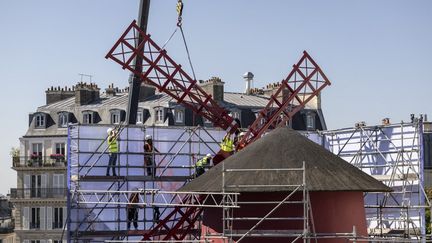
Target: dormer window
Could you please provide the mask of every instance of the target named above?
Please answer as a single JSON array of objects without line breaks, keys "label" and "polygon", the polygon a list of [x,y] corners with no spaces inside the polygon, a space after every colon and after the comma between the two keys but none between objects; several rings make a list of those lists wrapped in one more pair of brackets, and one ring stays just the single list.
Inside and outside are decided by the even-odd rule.
[{"label": "dormer window", "polygon": [[229,114],[231,114],[232,118],[236,119],[240,119],[240,113],[237,111],[233,111]]},{"label": "dormer window", "polygon": [[184,121],[184,111],[179,109],[175,110],[175,119],[176,123],[183,123]]},{"label": "dormer window", "polygon": [[68,126],[69,120],[69,112],[60,112],[58,115],[58,126],[62,128],[64,128]]},{"label": "dormer window", "polygon": [[315,130],[315,113],[309,112],[307,113],[306,114],[306,126],[307,130]]},{"label": "dormer window", "polygon": [[120,124],[120,122],[124,121],[125,117],[125,111],[118,109],[112,109],[111,111],[110,109],[111,117],[110,115],[110,120],[111,124]]},{"label": "dormer window", "polygon": [[157,123],[163,123],[164,121],[164,108],[162,107],[160,108],[156,108],[156,112],[155,121]]},{"label": "dormer window", "polygon": [[93,124],[95,120],[95,112],[91,111],[83,111],[83,124]]},{"label": "dormer window", "polygon": [[111,114],[111,124],[119,124],[120,122],[120,111],[118,110],[114,111],[112,111]]},{"label": "dormer window", "polygon": [[46,114],[42,113],[38,113],[37,115],[36,113],[34,120],[35,118],[35,128],[46,128]]},{"label": "dormer window", "polygon": [[143,124],[144,122],[144,113],[143,109],[139,109],[137,112],[137,116],[136,121],[137,124]]}]

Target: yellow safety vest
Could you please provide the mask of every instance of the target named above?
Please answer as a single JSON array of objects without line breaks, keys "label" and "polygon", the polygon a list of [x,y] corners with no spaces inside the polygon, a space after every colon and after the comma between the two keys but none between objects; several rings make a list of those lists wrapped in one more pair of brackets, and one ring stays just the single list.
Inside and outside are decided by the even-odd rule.
[{"label": "yellow safety vest", "polygon": [[228,137],[227,137],[223,139],[220,145],[221,146],[221,150],[222,150],[226,152],[232,152],[234,149],[234,141]]},{"label": "yellow safety vest", "polygon": [[117,153],[118,151],[118,147],[117,138],[109,136],[107,142],[108,142],[109,152],[112,153]]},{"label": "yellow safety vest", "polygon": [[208,157],[203,157],[203,158],[198,161],[197,160],[196,167],[202,167],[206,165],[207,165],[208,159]]}]

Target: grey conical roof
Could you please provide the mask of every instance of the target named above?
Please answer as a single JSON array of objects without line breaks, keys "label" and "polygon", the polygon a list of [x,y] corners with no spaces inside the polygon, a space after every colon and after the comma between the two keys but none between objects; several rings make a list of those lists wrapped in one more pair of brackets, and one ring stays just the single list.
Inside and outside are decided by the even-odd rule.
[{"label": "grey conical roof", "polygon": [[[318,145],[299,133],[289,128],[278,128],[258,140],[241,151],[228,158],[202,175],[181,188],[180,191],[210,192],[222,192],[222,168],[227,169],[264,169],[301,168],[304,160],[306,169],[306,186],[311,191],[355,191],[372,192],[391,191],[391,189],[369,175]],[[257,170],[249,172],[225,172],[225,192],[258,192],[289,191],[293,188],[279,185],[297,185],[302,183],[302,172],[284,171],[262,171]],[[255,185],[249,188],[242,185]]]}]

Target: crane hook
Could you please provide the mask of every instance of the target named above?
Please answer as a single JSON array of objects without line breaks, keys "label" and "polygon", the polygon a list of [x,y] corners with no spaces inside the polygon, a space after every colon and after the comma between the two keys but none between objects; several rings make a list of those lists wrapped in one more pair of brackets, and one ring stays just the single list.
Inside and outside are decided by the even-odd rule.
[{"label": "crane hook", "polygon": [[183,5],[184,7],[182,0],[178,0],[176,7],[177,12],[178,14],[178,18],[177,25],[179,28],[182,24],[182,17]]}]

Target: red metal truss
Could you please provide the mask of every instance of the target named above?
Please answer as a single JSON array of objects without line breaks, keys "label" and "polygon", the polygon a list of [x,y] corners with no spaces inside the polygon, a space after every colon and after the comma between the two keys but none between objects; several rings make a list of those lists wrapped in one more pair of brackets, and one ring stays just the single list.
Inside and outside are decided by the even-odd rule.
[{"label": "red metal truss", "polygon": [[[176,206],[165,218],[158,222],[158,224],[147,233],[143,235],[142,241],[155,240],[172,240],[179,241],[184,240],[187,236],[199,239],[199,235],[196,236],[195,237],[190,234],[194,228],[195,224],[203,209],[202,207],[184,207]],[[187,196],[182,200],[189,203],[194,199],[190,196]],[[202,232],[197,232],[199,234]]]},{"label": "red metal truss", "polygon": [[[106,56],[106,58],[110,58],[121,65],[123,69],[126,69],[139,76],[141,80],[158,88],[160,92],[164,92],[173,98],[180,104],[182,104],[190,108],[198,114],[212,122],[216,126],[233,133],[237,130],[238,124],[235,123],[233,118],[229,116],[227,111],[221,107],[212,99],[211,95],[207,94],[197,83],[197,81],[190,77],[182,68],[182,66],[173,61],[167,54],[166,50],[161,48],[151,39],[149,35],[141,31],[135,20],[129,26]],[[138,56],[143,59],[142,66],[135,69],[133,60]]]},{"label": "red metal truss", "polygon": [[297,64],[293,65],[293,69],[289,74],[286,79],[282,80],[277,91],[270,97],[269,104],[259,112],[257,118],[247,131],[245,135],[239,143],[244,146],[253,142],[261,137],[266,132],[270,129],[282,126],[286,126],[293,116],[297,112],[304,108],[307,103],[318,95],[322,89],[331,84],[326,76],[321,69],[308,53],[304,50],[303,55]]}]

